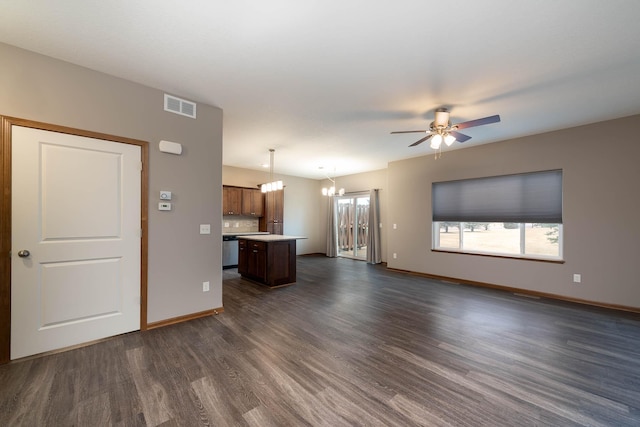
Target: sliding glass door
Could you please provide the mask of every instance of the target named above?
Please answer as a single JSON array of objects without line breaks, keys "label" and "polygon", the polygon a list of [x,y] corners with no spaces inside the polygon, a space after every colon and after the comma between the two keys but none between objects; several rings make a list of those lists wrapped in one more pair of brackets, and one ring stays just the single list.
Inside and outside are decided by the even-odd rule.
[{"label": "sliding glass door", "polygon": [[338,220],[337,219],[338,235],[338,255],[351,258],[366,260],[367,254],[367,239],[369,228],[369,194],[341,196],[336,197]]}]

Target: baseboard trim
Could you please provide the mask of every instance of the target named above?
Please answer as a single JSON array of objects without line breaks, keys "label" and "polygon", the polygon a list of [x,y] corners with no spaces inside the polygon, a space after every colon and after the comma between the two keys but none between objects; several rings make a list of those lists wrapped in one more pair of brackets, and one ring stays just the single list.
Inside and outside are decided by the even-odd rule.
[{"label": "baseboard trim", "polygon": [[182,316],[167,319],[155,322],[148,323],[147,330],[153,329],[183,322],[195,319],[220,314],[224,312],[224,307],[213,309]]},{"label": "baseboard trim", "polygon": [[523,296],[543,298],[574,303],[608,309],[633,313],[640,314],[640,307],[636,307],[605,303],[560,295],[500,285],[489,283],[456,278],[412,271],[392,268],[388,268],[388,270],[438,280],[450,284],[462,284],[479,287],[495,289]]}]

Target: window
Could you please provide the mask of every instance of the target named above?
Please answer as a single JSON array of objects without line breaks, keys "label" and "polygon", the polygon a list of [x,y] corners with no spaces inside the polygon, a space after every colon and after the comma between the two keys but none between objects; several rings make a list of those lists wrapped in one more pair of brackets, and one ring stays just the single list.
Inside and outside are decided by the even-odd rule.
[{"label": "window", "polygon": [[558,260],[562,259],[562,170],[548,171],[474,179],[433,183],[432,188],[433,228],[433,249],[458,252]]},{"label": "window", "polygon": [[338,221],[338,256],[366,260],[368,247],[367,247],[369,224],[369,212],[370,196],[369,193],[336,197]]}]

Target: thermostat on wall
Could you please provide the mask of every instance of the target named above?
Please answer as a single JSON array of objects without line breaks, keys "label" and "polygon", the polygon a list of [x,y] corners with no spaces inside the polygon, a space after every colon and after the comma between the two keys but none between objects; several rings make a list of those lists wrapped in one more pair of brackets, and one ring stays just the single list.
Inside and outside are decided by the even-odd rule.
[{"label": "thermostat on wall", "polygon": [[172,193],[169,191],[160,191],[160,199],[163,200],[171,200],[172,196]]}]

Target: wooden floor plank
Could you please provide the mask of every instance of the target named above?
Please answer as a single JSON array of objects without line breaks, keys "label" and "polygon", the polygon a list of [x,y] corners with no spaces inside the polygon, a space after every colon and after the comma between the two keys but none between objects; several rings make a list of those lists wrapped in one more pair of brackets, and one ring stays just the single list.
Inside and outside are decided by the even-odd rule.
[{"label": "wooden floor plank", "polygon": [[141,347],[135,349],[127,350],[126,354],[130,369],[133,374],[133,378],[143,410],[145,420],[148,425],[159,425],[173,418],[169,401],[174,393],[169,394],[172,390],[166,390],[160,382],[156,381],[150,373],[149,362],[150,358],[145,355],[145,348]]},{"label": "wooden floor plank", "polygon": [[0,367],[0,426],[103,425],[126,426],[339,426],[346,425],[391,426],[640,426],[640,315],[539,298],[528,298],[497,290],[447,283],[346,259],[306,256],[298,258],[297,284],[274,291],[241,279],[234,269],[223,271],[224,311],[221,315],[198,319],[145,332],[135,332],[69,351],[16,361]]},{"label": "wooden floor plank", "polygon": [[[73,425],[84,426],[90,425],[103,426],[114,425],[115,423],[111,419],[111,411],[108,393],[102,393],[90,398],[82,400],[77,406],[77,422]],[[59,424],[64,426],[64,423]]]}]

